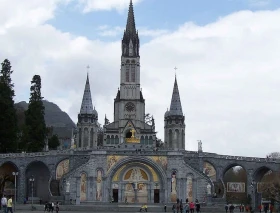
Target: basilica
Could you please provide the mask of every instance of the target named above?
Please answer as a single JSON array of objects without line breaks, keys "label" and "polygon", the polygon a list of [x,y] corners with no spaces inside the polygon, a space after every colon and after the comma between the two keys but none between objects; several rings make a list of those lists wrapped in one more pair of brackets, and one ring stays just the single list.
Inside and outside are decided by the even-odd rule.
[{"label": "basilica", "polygon": [[[179,93],[179,87],[175,76],[170,108],[161,116],[164,121],[164,140],[159,147],[156,135],[155,122],[153,118],[147,119],[145,111],[145,99],[141,90],[140,51],[140,40],[136,27],[132,0],[129,6],[126,28],[121,43],[121,54],[120,85],[114,100],[114,120],[110,123],[106,117],[103,128],[101,128],[98,119],[98,111],[93,106],[89,79],[87,75],[81,107],[78,117],[77,129],[72,139],[71,148],[64,150],[56,150],[34,153],[18,153],[0,154],[0,178],[4,175],[7,179],[2,192],[15,197],[20,203],[27,199],[47,201],[58,200],[66,204],[106,203],[110,202],[123,203],[174,203],[179,199],[193,201],[197,199],[201,202],[224,202],[229,192],[232,197],[237,193],[251,196],[253,204],[261,203],[262,195],[258,187],[264,175],[270,171],[279,171],[280,161],[269,161],[265,158],[256,158],[240,156],[229,156],[203,152],[201,142],[198,142],[198,151],[189,151],[185,149],[185,121]],[[237,165],[243,168],[246,174],[246,180],[238,182],[226,182],[224,178],[227,171]],[[215,200],[211,200],[213,194],[217,194]]]},{"label": "basilica", "polygon": [[[103,202],[112,199],[116,202],[125,202],[153,203],[170,201],[175,202],[178,198],[191,200],[195,197],[205,197],[205,192],[208,181],[207,177],[192,169],[185,161],[182,153],[185,149],[185,119],[182,109],[176,76],[174,85],[170,108],[163,116],[164,120],[164,147],[156,149],[156,137],[155,122],[152,118],[148,123],[145,119],[145,100],[141,90],[140,51],[140,40],[136,27],[132,0],[129,6],[126,28],[121,42],[122,56],[121,54],[120,86],[114,100],[114,121],[110,123],[106,117],[103,131],[102,144],[98,143],[98,111],[93,107],[89,79],[87,75],[83,98],[79,115],[78,114],[77,134],[71,148],[79,150],[93,150],[90,160],[70,173],[64,174],[63,169],[60,176],[64,178],[66,184],[65,188],[71,199],[83,201],[98,201]],[[70,163],[68,159],[60,163],[64,167]],[[194,186],[204,188],[203,190],[193,190]]]}]

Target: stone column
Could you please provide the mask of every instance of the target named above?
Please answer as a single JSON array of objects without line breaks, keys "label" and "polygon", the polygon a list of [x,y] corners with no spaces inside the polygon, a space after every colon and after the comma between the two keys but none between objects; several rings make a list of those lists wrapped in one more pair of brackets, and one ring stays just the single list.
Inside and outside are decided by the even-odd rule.
[{"label": "stone column", "polygon": [[148,202],[153,203],[154,203],[154,184],[150,184],[148,185],[149,189],[149,194],[150,196],[148,198]]},{"label": "stone column", "polygon": [[118,186],[118,202],[124,202],[125,199],[124,199],[122,195],[123,195],[123,183],[119,183]]},{"label": "stone column", "polygon": [[187,179],[183,178],[182,181],[182,192],[181,196],[182,194],[181,198],[183,203],[186,201],[187,187],[186,185]]},{"label": "stone column", "polygon": [[171,178],[167,178],[167,184],[166,195],[167,197],[166,196],[166,201],[170,203],[171,201]]},{"label": "stone column", "polygon": [[26,184],[27,184],[25,172],[25,167],[21,166],[18,172],[19,172],[17,180],[18,181],[17,184],[17,199],[18,203],[23,203],[24,201],[25,196],[26,198]]},{"label": "stone column", "polygon": [[76,179],[76,188],[77,186],[76,191],[77,191],[76,196],[76,205],[80,205],[80,191],[81,185],[80,187],[81,182],[80,184],[81,180],[81,178],[79,177],[77,178]]},{"label": "stone column", "polygon": [[247,175],[247,197],[250,194],[252,201],[252,208],[254,209],[256,208],[255,195],[257,189],[255,188],[257,187],[254,180],[253,179],[253,170],[251,169],[249,169]]},{"label": "stone column", "polygon": [[96,193],[97,186],[96,181],[96,177],[93,177],[92,180],[92,188],[93,194],[92,192],[93,196],[93,201],[96,201],[96,197],[97,191]]},{"label": "stone column", "polygon": [[193,177],[193,188],[192,193],[193,191],[192,196],[193,200],[191,201],[195,201],[195,200],[197,196],[198,187],[197,186],[197,179],[194,179]]}]

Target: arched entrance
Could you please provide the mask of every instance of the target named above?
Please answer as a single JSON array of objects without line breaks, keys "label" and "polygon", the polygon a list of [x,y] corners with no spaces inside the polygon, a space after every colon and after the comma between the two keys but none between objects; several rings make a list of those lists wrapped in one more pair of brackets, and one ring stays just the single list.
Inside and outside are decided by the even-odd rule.
[{"label": "arched entrance", "polygon": [[255,201],[255,206],[259,206],[264,201],[276,200],[275,198],[277,197],[278,189],[280,187],[274,187],[280,185],[279,176],[280,178],[279,172],[274,172],[269,168],[264,166],[257,169],[254,173],[252,182],[250,186],[252,193],[255,197],[251,198]]},{"label": "arched entrance", "polygon": [[111,187],[109,190],[108,196],[113,198],[113,202],[143,203],[157,203],[165,201],[165,189],[166,183],[164,184],[163,172],[160,167],[156,166],[150,159],[144,158],[137,160],[134,158],[126,158],[115,164],[113,169],[109,172],[108,177],[108,183]]},{"label": "arched entrance", "polygon": [[242,166],[238,164],[229,164],[225,169],[223,173],[223,181],[225,185],[225,191],[226,199],[228,203],[248,203],[247,190],[247,173],[243,166]]},{"label": "arched entrance", "polygon": [[33,199],[36,200],[48,201],[50,195],[49,190],[49,188],[50,172],[48,168],[44,163],[39,161],[36,161],[31,163],[27,166],[26,173],[26,197],[27,197],[31,198],[33,194]]},{"label": "arched entrance", "polygon": [[2,197],[3,193],[4,194],[7,196],[14,196],[18,193],[15,192],[16,188],[16,186],[15,182],[18,182],[18,168],[11,162],[7,162],[3,164],[2,164],[0,168],[0,196]]}]

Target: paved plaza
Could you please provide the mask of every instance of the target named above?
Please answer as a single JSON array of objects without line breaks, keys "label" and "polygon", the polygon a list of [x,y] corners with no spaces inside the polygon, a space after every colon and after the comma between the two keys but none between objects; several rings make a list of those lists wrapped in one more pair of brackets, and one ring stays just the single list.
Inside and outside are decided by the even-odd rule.
[{"label": "paved plaza", "polygon": [[[132,205],[128,206],[124,205],[115,205],[115,207],[110,206],[110,204],[106,205],[106,204],[101,208],[97,205],[61,205],[60,208],[60,212],[74,212],[86,213],[93,212],[108,213],[117,212],[130,213],[139,212],[140,208],[141,205]],[[36,204],[34,206],[34,210],[32,211],[31,205],[27,204],[28,205],[24,205],[20,204],[21,205],[16,206],[16,210],[13,212],[22,213],[29,213],[31,212],[36,213],[40,213],[44,212],[44,205],[40,205]],[[201,208],[201,212],[206,213],[217,213],[224,212],[223,207],[221,206],[219,207],[215,206],[217,207],[211,206],[213,207],[203,207]],[[164,212],[163,206],[159,205],[148,205],[148,212],[153,212],[155,213]],[[171,205],[167,205],[167,212],[172,212],[171,207],[173,205],[169,204]]]}]

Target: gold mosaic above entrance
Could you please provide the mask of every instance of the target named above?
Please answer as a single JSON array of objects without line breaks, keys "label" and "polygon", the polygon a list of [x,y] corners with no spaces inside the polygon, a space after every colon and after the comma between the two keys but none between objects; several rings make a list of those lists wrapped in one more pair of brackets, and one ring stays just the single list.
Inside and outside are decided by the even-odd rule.
[{"label": "gold mosaic above entrance", "polygon": [[133,129],[129,131],[132,133],[132,134],[130,138],[126,138],[126,142],[129,143],[140,143],[140,139],[139,139],[135,137],[135,132],[137,132]]}]

